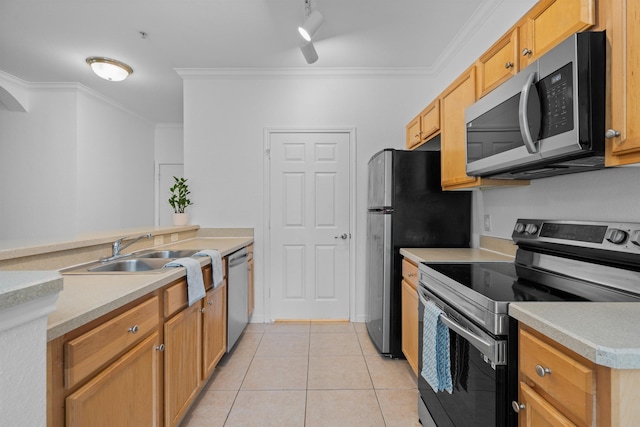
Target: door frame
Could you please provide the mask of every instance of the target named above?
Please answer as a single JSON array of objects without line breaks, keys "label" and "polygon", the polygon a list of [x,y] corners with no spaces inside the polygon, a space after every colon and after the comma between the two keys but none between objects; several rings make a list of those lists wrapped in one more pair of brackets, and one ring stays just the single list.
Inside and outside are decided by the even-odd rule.
[{"label": "door frame", "polygon": [[270,207],[271,203],[271,185],[270,181],[271,165],[270,161],[271,135],[282,133],[348,133],[349,147],[349,224],[351,237],[349,241],[349,321],[356,322],[356,248],[355,244],[356,240],[356,133],[356,127],[299,128],[281,128],[271,127],[264,129],[263,171],[264,215],[264,244],[262,252],[264,259],[263,292],[264,322],[272,322],[270,291],[271,258],[269,249],[271,242],[271,231],[270,227],[271,217]]}]

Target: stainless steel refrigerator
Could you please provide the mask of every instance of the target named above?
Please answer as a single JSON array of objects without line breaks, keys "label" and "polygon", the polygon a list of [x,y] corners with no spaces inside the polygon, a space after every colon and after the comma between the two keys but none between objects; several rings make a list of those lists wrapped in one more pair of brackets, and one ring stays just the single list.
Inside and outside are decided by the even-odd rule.
[{"label": "stainless steel refrigerator", "polygon": [[391,357],[403,357],[401,346],[401,286],[402,274],[400,248],[421,247],[470,247],[471,192],[442,192],[441,187],[440,151],[410,151],[386,149],[375,154],[370,160],[368,166],[368,196],[366,274],[366,322],[368,333],[380,352]]}]

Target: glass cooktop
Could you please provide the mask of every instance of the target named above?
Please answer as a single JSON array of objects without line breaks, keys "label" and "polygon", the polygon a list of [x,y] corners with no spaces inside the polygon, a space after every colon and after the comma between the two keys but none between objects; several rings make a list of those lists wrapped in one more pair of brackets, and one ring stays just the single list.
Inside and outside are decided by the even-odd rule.
[{"label": "glass cooktop", "polygon": [[566,292],[522,279],[518,277],[516,264],[509,262],[478,262],[476,263],[423,263],[427,266],[461,285],[490,299],[497,302],[532,301],[587,301],[588,299],[572,293]]}]

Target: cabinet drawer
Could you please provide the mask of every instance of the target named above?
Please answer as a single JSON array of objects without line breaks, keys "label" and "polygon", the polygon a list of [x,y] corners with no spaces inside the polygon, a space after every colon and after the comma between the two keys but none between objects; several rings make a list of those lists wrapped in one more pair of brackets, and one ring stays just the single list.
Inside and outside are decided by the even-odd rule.
[{"label": "cabinet drawer", "polygon": [[159,322],[159,298],[155,296],[111,320],[77,338],[65,343],[65,383],[67,388],[71,388],[92,373],[120,354],[139,342],[152,331],[157,329]]},{"label": "cabinet drawer", "polygon": [[571,419],[578,424],[585,425],[591,425],[595,387],[595,377],[593,369],[577,360],[560,349],[544,341],[525,330],[520,330],[519,357],[519,366],[521,378],[541,394],[545,395],[550,402]]},{"label": "cabinet drawer", "polygon": [[414,264],[406,259],[402,259],[402,275],[405,280],[415,289],[417,289],[418,275],[418,267]]},{"label": "cabinet drawer", "polygon": [[188,295],[186,278],[178,280],[174,285],[168,287],[164,292],[164,315],[166,319],[179,310],[188,306]]}]

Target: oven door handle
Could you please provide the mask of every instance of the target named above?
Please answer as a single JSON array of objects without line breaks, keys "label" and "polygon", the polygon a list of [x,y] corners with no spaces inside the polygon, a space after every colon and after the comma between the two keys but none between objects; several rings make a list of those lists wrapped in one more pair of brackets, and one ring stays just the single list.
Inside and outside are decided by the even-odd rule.
[{"label": "oven door handle", "polygon": [[[452,330],[465,339],[485,356],[489,357],[493,363],[500,364],[504,364],[503,357],[496,353],[501,353],[498,347],[495,343],[488,342],[481,337],[478,336],[453,320],[444,313],[442,313],[439,318],[448,328]],[[427,300],[421,292],[417,292],[422,305],[426,307]]]}]

